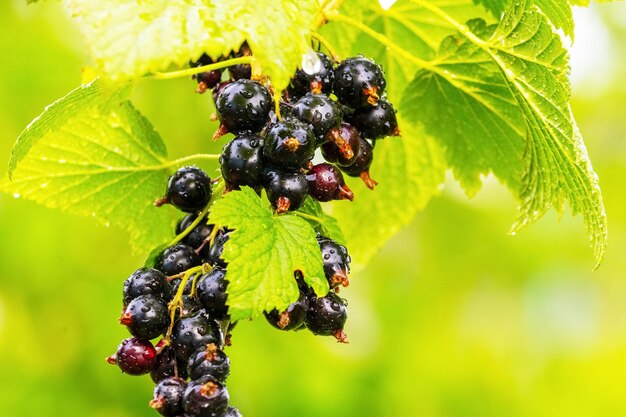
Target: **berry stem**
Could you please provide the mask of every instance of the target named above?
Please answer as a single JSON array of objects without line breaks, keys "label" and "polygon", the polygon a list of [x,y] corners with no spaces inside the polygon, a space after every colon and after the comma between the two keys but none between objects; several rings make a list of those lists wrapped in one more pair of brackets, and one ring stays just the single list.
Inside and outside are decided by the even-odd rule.
[{"label": "berry stem", "polygon": [[226,60],[203,66],[191,68],[183,70],[168,72],[158,72],[143,78],[145,79],[157,79],[161,80],[192,76],[201,73],[211,71],[228,67],[241,64],[251,64],[254,59],[252,56],[245,56],[241,57]]},{"label": "berry stem", "polygon": [[336,52],[334,48],[327,39],[317,32],[311,32],[311,38],[317,40],[328,52],[331,56],[332,58],[335,62],[339,62],[340,61],[340,57]]}]

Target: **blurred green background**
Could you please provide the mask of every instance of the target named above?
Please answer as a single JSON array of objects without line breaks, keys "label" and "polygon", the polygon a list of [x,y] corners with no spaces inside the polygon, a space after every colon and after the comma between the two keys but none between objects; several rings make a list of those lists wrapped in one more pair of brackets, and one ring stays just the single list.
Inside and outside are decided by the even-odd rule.
[{"label": "blurred green background", "polygon": [[[580,219],[551,213],[536,225],[513,237],[506,234],[515,217],[515,201],[497,181],[488,180],[479,196],[469,201],[452,182],[407,229],[390,241],[367,268],[352,278],[352,286],[342,294],[350,300],[349,345],[340,345],[327,338],[317,338],[305,332],[284,335],[259,320],[238,325],[231,350],[232,374],[229,385],[232,401],[247,416],[391,416],[455,417],[626,416],[626,256],[626,195],[623,190],[626,173],[626,4],[618,3],[577,10],[577,42],[574,49],[574,109],[603,188],[610,229],[609,251],[599,271],[591,272],[594,262]],[[133,417],[158,415],[147,407],[152,385],[148,378],[127,377],[103,361],[128,334],[118,323],[122,280],[142,262],[143,256],[131,256],[125,234],[114,228],[99,227],[89,219],[78,218],[0,194],[0,415],[15,417],[29,416]],[[0,68],[0,166],[5,168],[13,141],[43,107],[80,84],[80,67],[88,63],[78,36],[57,2],[45,2],[28,8],[23,0],[0,1],[0,42],[3,59]],[[195,95],[190,80],[141,84],[133,96],[138,108],[150,118],[166,140],[172,157],[220,150],[209,141],[209,97]]]}]

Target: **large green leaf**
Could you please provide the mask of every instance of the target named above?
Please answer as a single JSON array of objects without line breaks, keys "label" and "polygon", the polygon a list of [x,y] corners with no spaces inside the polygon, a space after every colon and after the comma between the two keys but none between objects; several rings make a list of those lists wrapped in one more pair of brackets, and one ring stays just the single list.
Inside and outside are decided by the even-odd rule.
[{"label": "large green leaf", "polygon": [[165,166],[166,148],[160,137],[147,120],[127,101],[113,104],[109,95],[104,95],[96,82],[76,90],[50,107],[22,133],[14,149],[12,178],[5,177],[0,183],[0,190],[51,207],[59,208],[74,214],[91,217],[106,225],[117,224],[128,230],[133,248],[142,253],[165,240],[171,233],[171,210],[154,208],[152,201],[163,194],[169,171]]},{"label": "large green leaf", "polygon": [[241,191],[233,191],[215,202],[210,213],[209,222],[221,227],[225,226],[234,229],[224,248],[222,256],[228,264],[227,278],[229,282],[227,290],[228,296],[229,313],[233,321],[257,316],[264,311],[270,311],[275,308],[281,311],[298,298],[299,292],[294,276],[295,271],[300,271],[308,284],[320,295],[328,292],[328,284],[323,271],[321,254],[313,227],[306,221],[294,215],[274,215],[266,203],[250,187],[243,187]]},{"label": "large green leaf", "polygon": [[167,69],[172,64],[183,67],[190,59],[196,59],[204,52],[216,58],[238,49],[243,41],[247,40],[264,73],[270,76],[276,88],[283,89],[302,60],[302,55],[310,49],[310,29],[314,26],[319,7],[317,0],[259,0],[252,4],[248,1],[198,0],[142,1],[118,0],[102,1],[98,0],[64,0],[80,30],[97,68],[112,79],[132,78]]}]

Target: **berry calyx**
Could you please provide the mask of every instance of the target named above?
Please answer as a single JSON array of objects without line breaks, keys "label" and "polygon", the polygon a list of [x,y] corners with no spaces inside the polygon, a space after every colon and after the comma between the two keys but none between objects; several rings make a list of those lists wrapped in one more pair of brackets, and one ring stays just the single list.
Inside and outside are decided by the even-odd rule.
[{"label": "berry calyx", "polygon": [[208,175],[198,167],[189,166],[181,168],[174,174],[170,177],[166,193],[163,198],[156,200],[154,204],[158,207],[167,204],[172,204],[180,210],[186,212],[194,212],[202,210],[209,202],[212,194],[211,181]]},{"label": "berry calyx", "polygon": [[305,319],[308,306],[308,300],[305,294],[301,292],[298,300],[287,307],[284,311],[280,312],[278,310],[274,309],[269,312],[263,312],[269,324],[278,329],[286,331],[299,329],[303,324]]},{"label": "berry calyx", "polygon": [[254,81],[241,79],[226,85],[217,98],[216,107],[217,112],[220,122],[220,126],[213,136],[214,141],[228,132],[239,134],[248,131],[253,132],[257,132],[264,126],[270,111],[272,102],[270,94],[267,89],[260,84]]},{"label": "berry calyx", "polygon": [[200,277],[196,286],[196,297],[199,302],[208,312],[214,319],[222,319],[227,317],[228,308],[226,304],[227,298],[226,290],[228,283],[225,279],[226,270],[222,267],[216,266],[209,272]]},{"label": "berry calyx", "polygon": [[221,346],[223,345],[223,335],[217,322],[209,317],[208,313],[202,310],[190,316],[183,317],[176,321],[173,327],[171,338],[171,342],[179,358],[187,362],[191,354],[211,343]]},{"label": "berry calyx", "polygon": [[347,287],[349,283],[348,275],[350,271],[350,265],[351,259],[345,246],[340,245],[332,239],[321,236],[319,236],[317,240],[321,251],[324,271],[326,277],[329,283],[331,289],[335,288],[340,285]]},{"label": "berry calyx", "polygon": [[325,142],[321,146],[322,155],[327,162],[334,163],[340,166],[349,166],[353,164],[360,149],[361,138],[358,130],[353,126],[347,123],[341,123],[339,129],[331,131],[330,141]]},{"label": "berry calyx", "polygon": [[132,300],[128,305],[120,318],[120,323],[126,326],[132,335],[140,339],[147,340],[155,338],[164,332],[170,324],[170,319],[166,302],[156,296],[148,294],[140,296]]},{"label": "berry calyx", "polygon": [[226,184],[226,191],[238,189],[242,186],[250,186],[254,188],[259,186],[263,165],[262,157],[263,155],[263,140],[258,136],[250,134],[242,134],[237,136],[225,146],[219,159],[221,172]]},{"label": "berry calyx", "polygon": [[206,375],[210,375],[218,381],[224,383],[230,374],[230,361],[227,355],[214,344],[208,344],[205,349],[199,350],[191,356],[189,363],[188,371],[189,377],[193,380],[199,379]]},{"label": "berry calyx", "polygon": [[360,132],[362,137],[374,140],[384,138],[390,136],[399,136],[400,132],[396,117],[396,113],[391,103],[383,98],[374,106],[368,108],[364,108],[356,110],[349,120]]},{"label": "berry calyx", "polygon": [[199,266],[202,263],[200,258],[192,247],[188,245],[179,243],[164,250],[156,259],[155,264],[155,268],[161,271],[168,276],[175,275],[185,271],[195,266]]},{"label": "berry calyx", "polygon": [[339,168],[350,177],[360,177],[368,188],[373,189],[378,183],[370,177],[369,169],[373,160],[373,148],[367,140],[360,138],[359,150],[353,163],[349,166],[343,166]]},{"label": "berry calyx", "polygon": [[190,382],[187,387],[183,396],[183,407],[186,415],[197,417],[223,417],[228,408],[229,396],[227,388],[214,378],[207,375],[200,379]]},{"label": "berry calyx", "polygon": [[354,199],[354,195],[345,183],[340,170],[331,164],[324,163],[312,166],[306,175],[309,187],[309,195],[321,202],[325,202],[335,200],[347,199],[351,201]]},{"label": "berry calyx", "polygon": [[316,335],[333,336],[341,343],[347,343],[347,338],[343,330],[347,316],[347,303],[333,292],[329,292],[326,296],[322,297],[316,298],[310,302],[305,322],[308,329]]},{"label": "berry calyx", "polygon": [[273,168],[269,168],[264,174],[265,182],[264,186],[269,200],[276,212],[280,214],[300,208],[308,195],[308,183],[304,174],[300,172],[287,172]]},{"label": "berry calyx", "polygon": [[323,53],[317,51],[317,56],[320,61],[320,66],[318,71],[312,72],[307,72],[302,69],[298,69],[291,81],[289,92],[292,96],[300,97],[310,92],[316,94],[330,94],[332,91],[332,84],[334,80],[334,72],[333,63],[330,57]]},{"label": "berry calyx", "polygon": [[182,400],[187,383],[182,378],[170,377],[159,382],[154,389],[153,398],[148,405],[164,417],[175,417],[183,413]]},{"label": "berry calyx", "polygon": [[171,287],[165,274],[158,270],[144,267],[135,271],[124,281],[123,288],[123,301],[124,305],[128,305],[133,299],[143,295],[154,295],[164,300],[169,299],[171,292]]},{"label": "berry calyx", "polygon": [[155,365],[157,355],[156,350],[150,341],[133,338],[124,339],[119,346],[115,354],[106,359],[109,364],[115,364],[125,373],[131,375],[142,375],[150,372]]},{"label": "berry calyx", "polygon": [[263,151],[264,156],[268,161],[277,166],[286,169],[298,170],[313,158],[316,146],[316,139],[314,134],[307,124],[301,122],[295,119],[282,119],[284,120],[271,126],[266,134],[264,142]]},{"label": "berry calyx", "polygon": [[340,63],[335,70],[335,77],[333,85],[333,90],[339,101],[343,104],[352,107],[356,109],[371,106],[375,106],[385,90],[386,82],[381,67],[371,60],[364,57],[353,57],[345,60]]}]

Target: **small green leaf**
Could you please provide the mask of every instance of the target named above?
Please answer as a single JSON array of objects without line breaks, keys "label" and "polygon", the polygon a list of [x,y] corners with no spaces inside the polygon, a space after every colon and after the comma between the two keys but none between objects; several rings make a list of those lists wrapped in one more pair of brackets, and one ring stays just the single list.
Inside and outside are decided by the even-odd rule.
[{"label": "small green leaf", "polygon": [[274,215],[270,209],[250,187],[243,187],[241,191],[232,191],[214,203],[208,221],[220,227],[227,227],[235,229],[225,246],[222,256],[228,264],[228,294],[229,312],[233,321],[257,316],[264,311],[270,311],[275,308],[281,311],[298,298],[299,292],[294,276],[295,271],[299,271],[303,274],[305,282],[312,287],[318,295],[325,295],[329,289],[324,275],[320,250],[316,238],[315,230],[305,220],[293,215]]},{"label": "small green leaf", "polygon": [[131,244],[135,251],[144,253],[170,236],[172,223],[171,210],[154,208],[152,201],[163,194],[169,171],[165,166],[166,148],[160,137],[147,120],[127,101],[115,104],[94,83],[74,91],[48,108],[19,138],[13,153],[11,179],[5,177],[0,183],[0,191],[79,215],[91,217],[106,225],[118,224],[129,232]]},{"label": "small green leaf", "polygon": [[314,228],[318,232],[324,236],[332,239],[342,245],[346,245],[346,240],[338,221],[329,214],[325,213],[320,203],[309,196],[303,205],[296,213],[303,213],[315,217],[315,220],[305,218]]}]

